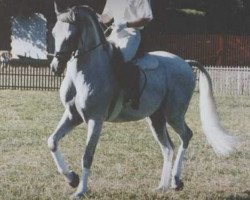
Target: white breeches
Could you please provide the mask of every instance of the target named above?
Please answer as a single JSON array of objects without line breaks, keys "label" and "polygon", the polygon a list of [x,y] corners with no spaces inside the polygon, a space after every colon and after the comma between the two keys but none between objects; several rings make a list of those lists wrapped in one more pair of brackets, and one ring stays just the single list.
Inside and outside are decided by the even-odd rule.
[{"label": "white breeches", "polygon": [[136,54],[137,51],[141,40],[141,36],[140,31],[135,29],[130,29],[128,28],[118,32],[115,30],[114,29],[108,38],[109,41],[113,42],[120,48],[123,55],[125,63],[126,62],[132,60]]}]

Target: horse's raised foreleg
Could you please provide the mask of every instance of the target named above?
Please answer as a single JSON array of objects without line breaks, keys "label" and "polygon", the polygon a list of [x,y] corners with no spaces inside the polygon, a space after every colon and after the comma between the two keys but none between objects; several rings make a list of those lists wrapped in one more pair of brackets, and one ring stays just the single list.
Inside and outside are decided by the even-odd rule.
[{"label": "horse's raised foreleg", "polygon": [[86,194],[88,187],[87,188],[88,181],[89,171],[92,164],[93,159],[96,147],[97,144],[100,136],[103,122],[102,120],[97,120],[89,119],[87,123],[88,123],[88,131],[87,136],[86,147],[85,152],[82,159],[82,170],[83,168],[81,180],[76,192],[74,194],[72,197],[74,199],[78,199],[82,197]]},{"label": "horse's raised foreleg", "polygon": [[179,148],[173,168],[172,172],[172,176],[171,187],[178,191],[182,189],[184,185],[180,178],[181,176],[183,161],[185,158],[186,150],[188,146],[189,142],[192,137],[193,133],[192,132],[186,124],[184,120],[185,119],[179,119],[177,118],[169,122],[170,124],[179,135],[179,136],[181,140],[181,144]]},{"label": "horse's raised foreleg", "polygon": [[173,154],[173,146],[168,134],[166,126],[166,121],[165,117],[161,111],[159,110],[152,115],[147,119],[154,137],[159,144],[161,148],[163,157],[164,159],[163,167],[161,176],[161,180],[159,186],[156,190],[159,191],[163,192],[167,190],[168,189],[171,173]]},{"label": "horse's raised foreleg", "polygon": [[48,142],[48,146],[51,151],[52,156],[59,172],[60,173],[64,175],[67,182],[73,187],[77,187],[79,183],[79,179],[77,175],[74,172],[70,171],[68,166],[64,161],[58,146],[60,139],[62,138],[68,133],[76,126],[82,123],[82,119],[75,110],[75,112],[72,110],[71,114],[69,116],[69,112],[66,110],[63,115],[54,133],[49,137]]}]

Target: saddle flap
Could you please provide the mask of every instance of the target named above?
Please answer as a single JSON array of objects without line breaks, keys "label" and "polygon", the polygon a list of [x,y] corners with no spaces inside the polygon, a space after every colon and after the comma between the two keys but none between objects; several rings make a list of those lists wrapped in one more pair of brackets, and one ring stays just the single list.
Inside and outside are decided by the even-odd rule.
[{"label": "saddle flap", "polygon": [[142,58],[137,59],[133,62],[135,62],[134,64],[139,66],[141,68],[139,69],[146,70],[152,70],[157,68],[159,64],[159,61],[153,56],[149,54],[151,53],[149,53],[145,54]]}]

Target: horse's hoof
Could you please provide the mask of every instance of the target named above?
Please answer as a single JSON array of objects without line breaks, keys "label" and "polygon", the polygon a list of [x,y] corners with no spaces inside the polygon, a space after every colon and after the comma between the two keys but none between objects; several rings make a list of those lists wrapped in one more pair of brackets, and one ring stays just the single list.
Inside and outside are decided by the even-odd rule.
[{"label": "horse's hoof", "polygon": [[74,193],[70,198],[70,200],[78,200],[82,199],[86,197],[86,193]]},{"label": "horse's hoof", "polygon": [[175,187],[175,191],[179,191],[183,190],[184,186],[184,183],[180,180],[179,179],[177,186]]},{"label": "horse's hoof", "polygon": [[157,187],[155,190],[154,188],[154,192],[159,193],[163,193],[167,192],[168,188],[169,187],[162,186]]},{"label": "horse's hoof", "polygon": [[175,176],[173,180],[172,178],[171,188],[175,190],[176,191],[180,191],[184,188],[184,184],[180,178],[176,176]]},{"label": "horse's hoof", "polygon": [[68,183],[71,187],[76,188],[79,184],[79,180],[80,182],[79,177],[75,172],[71,171],[68,176],[69,176],[69,180],[71,181],[68,181]]}]

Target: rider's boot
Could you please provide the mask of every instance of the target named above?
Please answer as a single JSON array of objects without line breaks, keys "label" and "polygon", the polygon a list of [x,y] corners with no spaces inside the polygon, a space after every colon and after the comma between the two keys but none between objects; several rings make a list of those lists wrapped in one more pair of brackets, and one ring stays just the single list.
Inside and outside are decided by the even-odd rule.
[{"label": "rider's boot", "polygon": [[136,110],[140,109],[139,108],[140,94],[140,87],[139,83],[140,77],[140,71],[138,66],[137,66],[132,62],[127,62],[125,68],[125,90],[127,94],[127,98],[130,103],[131,101],[131,107]]},{"label": "rider's boot", "polygon": [[130,102],[131,102],[131,107],[136,110],[139,109],[140,89],[139,83],[140,77],[140,72],[139,67],[135,65],[132,61],[125,63],[122,60],[122,55],[120,51],[116,51],[117,54],[113,57],[117,58],[114,63],[115,63],[114,73],[117,78],[117,80],[121,87],[125,92],[125,103]]}]

